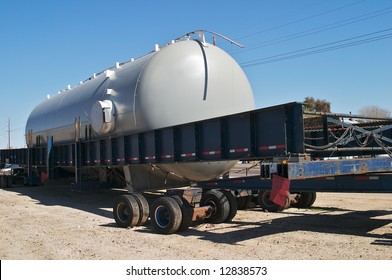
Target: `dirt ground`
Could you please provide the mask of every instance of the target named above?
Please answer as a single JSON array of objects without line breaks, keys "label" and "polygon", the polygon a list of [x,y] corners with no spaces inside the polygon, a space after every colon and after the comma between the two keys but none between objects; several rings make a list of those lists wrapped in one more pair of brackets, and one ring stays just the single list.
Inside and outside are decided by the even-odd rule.
[{"label": "dirt ground", "polygon": [[376,259],[392,260],[392,194],[350,194],[320,193],[312,209],[302,210],[291,208],[281,213],[269,213],[256,209],[239,211],[233,222],[216,225],[203,224],[180,233],[166,236],[153,233],[149,221],[145,227],[126,229],[117,227],[112,216],[112,204],[121,191],[105,190],[76,192],[66,185],[58,186],[49,185],[40,187],[16,187],[9,189],[0,189],[0,256],[1,260],[42,259],[125,259],[266,259],[270,260],[293,259]]}]

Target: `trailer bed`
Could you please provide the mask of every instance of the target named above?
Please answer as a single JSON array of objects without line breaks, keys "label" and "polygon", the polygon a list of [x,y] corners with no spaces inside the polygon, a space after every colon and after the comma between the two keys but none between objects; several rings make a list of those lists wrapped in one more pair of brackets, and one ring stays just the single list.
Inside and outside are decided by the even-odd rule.
[{"label": "trailer bed", "polygon": [[[326,114],[303,112],[303,104],[294,102],[232,115],[183,124],[120,137],[110,137],[92,141],[75,129],[75,143],[53,146],[48,138],[45,145],[21,149],[0,150],[0,161],[37,168],[53,179],[58,174],[55,170],[64,168],[76,171],[90,168],[113,169],[128,166],[147,166],[153,169],[160,164],[203,163],[218,161],[230,161],[253,162],[261,166],[255,180],[266,182],[271,178],[271,174],[275,173],[292,181],[291,188],[297,188],[297,182],[305,188],[320,191],[321,181],[341,181],[336,177],[343,176],[347,181],[350,175],[356,178],[370,177],[374,173],[384,173],[378,177],[389,184],[388,176],[392,170],[391,146],[392,142],[392,119],[375,119],[349,115]],[[247,186],[235,184],[236,188],[247,189],[251,188],[264,189],[264,185],[249,183],[252,179],[246,178]],[[212,180],[208,182],[196,182],[201,188],[221,180]],[[218,185],[230,188],[226,183],[235,180],[226,178]],[[370,191],[374,189],[358,188],[358,191]],[[337,190],[337,186],[323,190]],[[146,190],[158,187],[146,186]]]}]

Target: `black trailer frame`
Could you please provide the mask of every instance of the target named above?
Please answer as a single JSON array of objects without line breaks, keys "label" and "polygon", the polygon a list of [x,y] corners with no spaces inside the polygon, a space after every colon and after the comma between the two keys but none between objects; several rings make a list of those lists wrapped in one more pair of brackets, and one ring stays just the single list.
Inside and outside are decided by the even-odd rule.
[{"label": "black trailer frame", "polygon": [[[213,180],[206,182],[196,182],[198,187],[207,188],[248,189],[262,190],[271,188],[271,174],[275,173],[291,181],[291,190],[342,191],[391,192],[390,175],[392,168],[391,148],[392,138],[392,118],[372,118],[359,116],[303,112],[303,104],[294,102],[276,106],[174,126],[131,135],[90,140],[89,127],[81,127],[75,118],[75,143],[52,145],[53,139],[41,139],[35,142],[44,144],[22,149],[8,149],[0,151],[0,162],[13,163],[36,168],[47,173],[51,179],[59,175],[54,171],[63,168],[74,168],[76,173],[83,168],[113,168],[128,165],[152,165],[163,163],[202,162],[227,160],[260,161],[260,174],[254,178],[245,176],[240,184],[239,178]],[[360,187],[360,182],[367,178],[374,178],[372,173],[380,173],[376,179],[367,180],[366,187]],[[355,124],[352,119],[359,120]],[[346,156],[357,157],[352,159]],[[383,155],[388,157],[377,157]]]},{"label": "black trailer frame", "polygon": [[[244,190],[248,195],[256,192],[260,206],[269,211],[280,211],[291,205],[298,207],[310,207],[316,199],[316,192],[353,192],[392,193],[392,118],[372,119],[359,116],[312,113],[303,112],[303,105],[299,103],[290,103],[272,107],[158,129],[141,133],[116,137],[112,135],[99,139],[91,139],[91,127],[81,127],[79,117],[75,117],[75,143],[59,143],[51,136],[44,140],[42,136],[37,136],[36,146],[32,146],[31,131],[27,135],[29,147],[24,149],[0,150],[0,161],[27,166],[28,178],[25,183],[35,184],[38,180],[33,171],[51,179],[62,176],[60,170],[73,169],[75,185],[82,187],[81,170],[98,170],[100,182],[107,180],[108,173],[123,168],[124,178],[129,194],[120,196],[114,203],[113,212],[117,224],[121,227],[142,226],[150,216],[153,229],[159,233],[168,234],[188,228],[193,223],[203,221],[215,223],[229,221],[236,215],[238,204],[233,194]],[[160,163],[171,164],[205,162],[207,169],[210,161],[232,161],[253,162],[258,171],[256,175],[234,176],[226,175],[214,180],[193,182],[203,192],[198,202],[187,200],[182,192],[174,190],[179,186],[165,184],[169,180],[155,180],[153,186],[147,186],[143,192],[155,189],[172,189],[149,204],[146,197],[134,192],[130,183],[130,167],[137,170],[138,165],[145,174],[138,174],[137,178],[154,171]],[[137,183],[150,182],[148,178]]]}]

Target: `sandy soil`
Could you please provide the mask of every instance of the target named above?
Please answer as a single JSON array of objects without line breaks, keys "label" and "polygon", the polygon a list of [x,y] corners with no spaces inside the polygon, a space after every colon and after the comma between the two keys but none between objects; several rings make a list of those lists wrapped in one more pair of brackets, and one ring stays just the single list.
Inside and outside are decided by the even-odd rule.
[{"label": "sandy soil", "polygon": [[0,189],[0,259],[7,259],[190,259],[361,259],[392,259],[392,194],[348,194],[320,193],[312,209],[302,210],[291,208],[281,213],[267,213],[257,209],[239,211],[233,222],[216,225],[203,224],[180,233],[166,236],[152,233],[149,221],[145,227],[126,229],[117,227],[112,216],[112,203],[120,191],[107,190],[72,192],[70,186],[19,187],[8,189]]}]

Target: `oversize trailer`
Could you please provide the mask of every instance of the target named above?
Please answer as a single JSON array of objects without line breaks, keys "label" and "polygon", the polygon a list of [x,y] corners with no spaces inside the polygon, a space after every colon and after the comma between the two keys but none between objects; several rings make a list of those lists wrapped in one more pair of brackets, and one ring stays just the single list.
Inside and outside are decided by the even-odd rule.
[{"label": "oversize trailer", "polygon": [[[172,233],[201,221],[219,223],[231,220],[235,215],[238,207],[235,193],[245,190],[256,193],[260,206],[269,211],[280,211],[291,205],[298,207],[309,207],[315,201],[315,192],[353,192],[392,193],[392,162],[390,147],[392,136],[392,119],[370,119],[366,117],[331,114],[312,114],[303,112],[303,103],[290,103],[282,105],[158,129],[117,138],[89,141],[76,140],[74,144],[10,150],[1,150],[1,161],[23,165],[47,174],[53,179],[62,176],[58,170],[74,169],[77,174],[74,179],[77,187],[92,183],[87,175],[82,176],[82,170],[95,170],[101,184],[116,186],[122,181],[130,194],[120,196],[114,206],[114,216],[118,225],[122,227],[142,226],[150,216],[154,230],[160,233]],[[212,162],[224,164],[231,161],[252,162],[247,165],[257,170],[256,174],[238,177],[223,176],[214,180],[197,181],[185,184],[180,172],[167,172],[158,166],[169,164],[190,164],[207,169]],[[197,200],[184,195],[184,187],[189,185],[202,189],[201,197]],[[157,190],[168,190],[166,194],[150,203],[142,194]],[[133,189],[133,185],[145,185],[144,189]],[[350,118],[359,122],[343,121]],[[156,172],[164,176],[153,176]]]},{"label": "oversize trailer", "polygon": [[[280,211],[292,205],[296,207],[310,207],[316,198],[316,192],[392,192],[392,151],[392,119],[304,112],[302,103],[290,103],[254,110],[249,83],[237,64],[214,45],[206,44],[203,32],[198,31],[179,38],[143,57],[114,67],[95,75],[77,87],[66,91],[38,105],[31,115],[26,127],[27,149],[0,150],[1,162],[26,166],[26,184],[36,184],[40,181],[72,176],[74,190],[96,186],[121,187],[129,191],[114,202],[113,213],[117,224],[122,227],[142,226],[150,218],[154,230],[159,233],[170,234],[202,221],[219,223],[231,220],[236,214],[239,201],[256,196],[261,207],[269,211]],[[247,162],[253,171],[251,176],[248,167],[242,176],[231,176],[229,170],[239,162]],[[168,190],[157,198],[150,200],[150,193],[159,190]],[[199,195],[188,195],[188,187],[197,187]],[[180,81],[170,82],[169,77],[181,76]],[[190,40],[190,35],[198,34],[198,39]],[[177,108],[185,103],[189,107]]]}]

